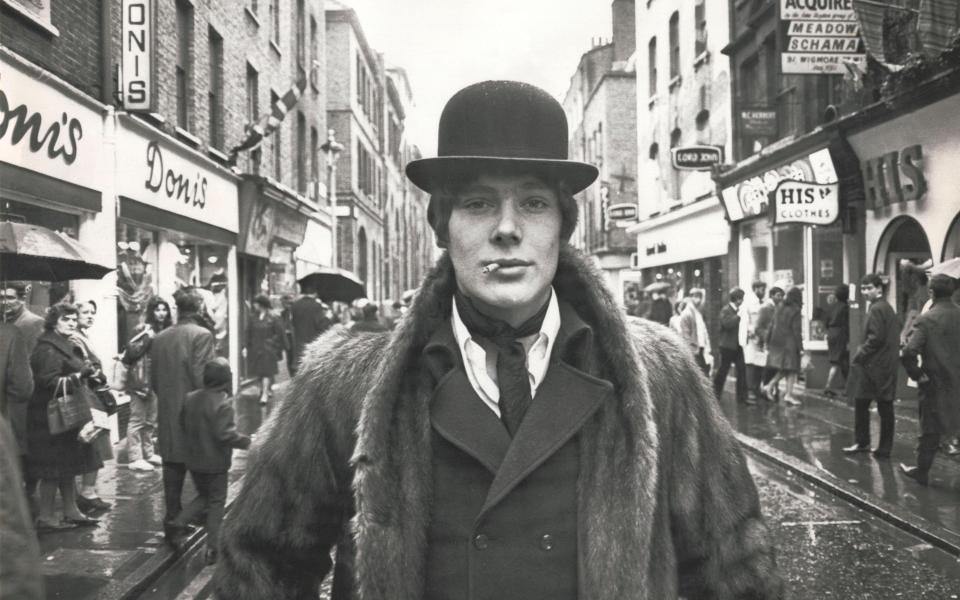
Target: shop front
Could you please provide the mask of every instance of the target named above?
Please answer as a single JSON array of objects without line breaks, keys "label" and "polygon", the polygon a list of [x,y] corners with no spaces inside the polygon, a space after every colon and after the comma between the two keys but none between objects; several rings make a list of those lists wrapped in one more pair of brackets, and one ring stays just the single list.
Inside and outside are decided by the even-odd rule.
[{"label": "shop front", "polygon": [[624,295],[628,310],[642,313],[643,289],[654,283],[670,283],[671,302],[676,303],[694,288],[705,289],[705,301],[703,312],[712,339],[716,339],[716,325],[718,312],[726,303],[728,272],[728,253],[730,238],[730,227],[723,218],[723,210],[716,195],[701,200],[631,226],[627,232],[637,236],[637,255],[634,266],[637,275],[632,284],[625,284]]},{"label": "shop front", "polygon": [[[960,134],[955,127],[945,127],[946,123],[955,122],[960,111],[960,94],[956,94],[849,135],[850,143],[860,159],[865,193],[865,237],[867,270],[886,274],[889,278],[888,299],[901,319],[904,337],[927,299],[923,271],[930,266],[960,255]],[[908,390],[905,375],[901,372],[900,397],[909,397],[916,392]]]},{"label": "shop front", "polygon": [[121,115],[117,118],[116,137],[117,161],[115,179],[118,208],[115,226],[117,321],[117,342],[120,347],[131,337],[136,326],[143,322],[148,301],[158,295],[173,307],[173,292],[184,286],[197,287],[205,299],[208,312],[213,321],[217,353],[237,365],[239,356],[238,333],[237,237],[238,227],[238,177],[206,158],[184,147],[157,130],[132,117]]},{"label": "shop front", "polygon": [[[814,138],[805,141],[806,150],[779,153],[720,176],[721,196],[727,220],[736,226],[735,246],[736,274],[730,282],[749,292],[753,282],[758,281],[787,290],[797,286],[803,291],[803,342],[811,357],[811,368],[806,372],[807,386],[813,388],[823,387],[829,366],[826,357],[827,344],[823,318],[832,293],[840,285],[855,285],[862,275],[860,243],[855,233],[854,207],[861,194],[855,160],[848,146],[838,139],[817,142]],[[857,309],[856,302],[851,302],[851,309]]]},{"label": "shop front", "polygon": [[[305,242],[308,226],[316,212],[316,205],[292,190],[278,185],[270,179],[254,175],[244,175],[240,187],[239,205],[240,225],[239,248],[239,275],[241,295],[240,336],[245,339],[246,325],[253,309],[253,299],[261,293],[269,296],[274,307],[278,311],[299,293],[297,279],[305,273],[298,272],[298,252]],[[241,365],[240,376],[245,377],[245,365]]]},{"label": "shop front", "polygon": [[[106,266],[114,266],[111,244],[102,240],[112,238],[113,200],[103,189],[110,184],[113,157],[102,150],[105,116],[109,110],[49,73],[0,48],[0,210],[2,218],[42,226],[76,239],[88,250],[92,259]],[[104,323],[112,323],[114,311],[104,299],[112,299],[113,275],[109,274],[102,280],[81,280],[65,282],[30,281],[27,308],[40,315],[51,305],[62,300],[95,300],[99,309],[98,319],[89,335],[96,351],[110,355],[112,337]]]}]

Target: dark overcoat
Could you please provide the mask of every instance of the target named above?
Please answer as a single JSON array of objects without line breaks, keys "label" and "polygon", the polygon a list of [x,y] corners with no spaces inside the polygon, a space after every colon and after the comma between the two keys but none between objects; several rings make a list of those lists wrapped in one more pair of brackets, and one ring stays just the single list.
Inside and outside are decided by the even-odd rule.
[{"label": "dark overcoat", "polygon": [[66,378],[65,387],[67,393],[72,393],[77,386],[86,385],[86,380],[81,380],[79,374],[84,364],[83,350],[72,340],[52,331],[47,331],[41,335],[31,356],[31,367],[34,375],[35,389],[28,408],[27,419],[27,472],[35,478],[52,479],[91,472],[104,466],[93,445],[78,441],[76,429],[54,435],[49,432],[47,405],[56,393],[62,393],[64,388],[58,388],[61,378]]},{"label": "dark overcoat", "polygon": [[740,346],[739,341],[739,336],[740,316],[737,309],[734,305],[727,303],[720,309],[719,318],[718,347],[730,350],[735,350]]},{"label": "dark overcoat", "polygon": [[838,301],[827,308],[827,315],[825,323],[827,344],[828,344],[828,360],[833,363],[845,362],[848,356],[849,330],[849,306],[847,302]]},{"label": "dark overcoat", "polygon": [[[301,368],[250,455],[244,484],[225,523],[215,582],[217,597],[237,599],[314,597],[320,581],[331,569],[330,548],[338,545],[333,597],[366,599],[423,600],[425,592],[435,475],[437,418],[460,433],[450,436],[472,449],[485,442],[468,436],[477,431],[468,412],[456,410],[445,413],[431,404],[441,376],[424,354],[449,323],[454,280],[451,260],[445,255],[424,283],[412,307],[393,333],[357,336],[336,328],[309,347]],[[554,416],[573,428],[546,428],[531,455],[517,449],[533,442],[517,431],[494,483],[506,499],[512,497],[539,468],[568,439],[574,439],[578,462],[574,515],[577,523],[576,581],[578,597],[591,600],[689,598],[777,598],[783,594],[767,529],[760,514],[757,494],[736,441],[684,343],[673,331],[641,321],[626,325],[600,274],[575,251],[564,247],[553,284],[558,296],[592,330],[593,349],[571,343],[586,354],[581,370],[563,362],[550,364],[577,380],[606,391],[567,405]],[[473,598],[503,598],[496,577],[474,581]],[[538,506],[528,506],[526,527],[533,527]],[[507,469],[519,477],[502,480],[501,472]]]},{"label": "dark overcoat", "polygon": [[205,388],[189,393],[186,398],[181,416],[181,422],[185,435],[185,464],[190,471],[205,473],[225,473],[229,471],[232,460],[232,448],[249,448],[250,438],[236,430],[232,401],[224,391]]},{"label": "dark overcoat", "polygon": [[26,452],[26,424],[27,404],[34,391],[33,376],[29,361],[29,355],[24,337],[15,325],[8,323],[0,323],[0,416],[6,418],[12,430],[17,451],[20,455]]},{"label": "dark overcoat", "polygon": [[286,339],[281,318],[269,313],[262,318],[257,314],[251,315],[247,324],[245,346],[247,350],[247,374],[258,377],[273,377],[279,372],[277,364],[286,349]]},{"label": "dark overcoat", "polygon": [[855,371],[852,385],[855,398],[871,398],[891,401],[895,399],[897,384],[897,372],[899,364],[899,343],[900,323],[893,309],[885,299],[880,298],[871,305],[868,312],[864,338],[852,359]]},{"label": "dark overcoat", "polygon": [[293,353],[293,362],[295,366],[300,362],[305,346],[315,340],[331,326],[332,322],[326,317],[325,310],[318,300],[310,296],[303,296],[292,304],[289,310],[294,342]]},{"label": "dark overcoat", "polygon": [[794,372],[799,371],[800,367],[802,347],[802,320],[800,307],[783,302],[775,308],[766,340],[767,352],[767,366],[781,370]]},{"label": "dark overcoat", "polygon": [[150,383],[158,401],[158,451],[165,462],[183,463],[185,458],[183,432],[180,422],[180,415],[186,395],[195,390],[202,388],[204,365],[216,357],[214,336],[209,329],[199,324],[198,320],[191,316],[185,316],[175,325],[157,334],[150,346]]},{"label": "dark overcoat", "polygon": [[903,350],[901,360],[909,376],[917,381],[925,374],[929,380],[928,384],[920,384],[922,411],[935,416],[930,423],[935,431],[945,435],[960,434],[960,308],[947,298],[934,303],[930,310],[914,321],[913,329]]}]

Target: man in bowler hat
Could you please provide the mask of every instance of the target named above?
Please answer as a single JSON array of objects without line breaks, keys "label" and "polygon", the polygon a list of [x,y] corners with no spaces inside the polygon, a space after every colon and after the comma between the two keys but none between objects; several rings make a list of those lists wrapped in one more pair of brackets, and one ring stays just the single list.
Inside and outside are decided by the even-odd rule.
[{"label": "man in bowler hat", "polygon": [[567,159],[568,131],[562,106],[541,89],[513,81],[488,81],[466,87],[449,100],[440,119],[438,156],[407,164],[407,177],[431,195],[427,218],[444,253],[421,286],[408,314],[393,332],[360,336],[338,331],[309,346],[286,396],[249,462],[245,483],[225,524],[215,585],[218,598],[311,598],[332,567],[332,598],[393,599],[496,599],[779,598],[783,591],[769,537],[743,456],[702,375],[676,333],[646,322],[628,323],[592,263],[567,243],[578,221],[575,194],[595,182],[596,167]]}]

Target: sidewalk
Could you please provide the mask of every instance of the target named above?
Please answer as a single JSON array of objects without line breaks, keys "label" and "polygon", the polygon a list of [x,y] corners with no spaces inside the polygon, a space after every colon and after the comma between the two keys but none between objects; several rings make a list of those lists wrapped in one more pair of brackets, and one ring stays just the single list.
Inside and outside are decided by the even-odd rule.
[{"label": "sidewalk", "polygon": [[[126,597],[177,558],[164,541],[162,530],[164,508],[161,472],[159,468],[151,472],[132,471],[126,468],[126,450],[122,441],[115,448],[116,459],[107,462],[100,472],[98,487],[101,498],[114,505],[111,511],[93,516],[100,519],[99,526],[40,534],[41,561],[48,598],[70,600],[116,600]],[[238,429],[247,434],[254,432],[263,419],[255,392],[246,392],[238,396],[236,408]],[[229,479],[228,506],[239,489],[246,461],[246,451],[235,451]],[[183,497],[184,506],[196,494],[188,476]]]},{"label": "sidewalk", "polygon": [[[842,448],[853,443],[854,409],[843,399],[830,399],[815,391],[810,391],[798,386],[803,405],[791,408],[783,403],[761,403],[755,406],[736,404],[731,380],[720,405],[735,430],[776,454],[786,456],[808,467],[809,472],[843,488],[853,488],[856,495],[875,500],[877,505],[885,507],[919,527],[934,530],[941,528],[953,539],[960,541],[960,458],[938,453],[930,474],[930,486],[924,487],[901,474],[897,463],[915,464],[915,450],[919,429],[915,403],[897,402],[895,406],[896,424],[894,445],[891,459],[875,459],[868,453],[849,455],[843,453]],[[874,446],[879,434],[879,418],[873,409],[871,424]]]}]

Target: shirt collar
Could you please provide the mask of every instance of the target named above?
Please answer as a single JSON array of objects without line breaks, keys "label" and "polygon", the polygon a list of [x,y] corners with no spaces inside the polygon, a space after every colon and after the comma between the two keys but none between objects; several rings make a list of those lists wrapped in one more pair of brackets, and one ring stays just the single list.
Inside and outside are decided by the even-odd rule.
[{"label": "shirt collar", "polygon": [[[541,339],[545,339],[547,345],[546,350],[546,357],[550,356],[561,324],[560,311],[555,291],[551,285],[547,310],[539,334],[533,344],[539,343]],[[460,317],[455,301],[452,304],[451,319],[454,336],[462,356],[466,357],[468,342],[475,341]]]}]

